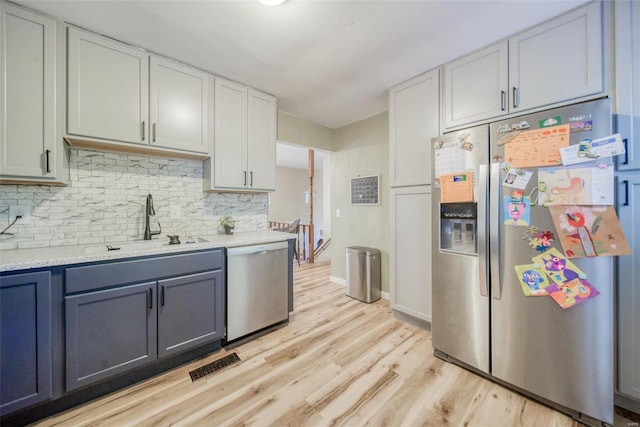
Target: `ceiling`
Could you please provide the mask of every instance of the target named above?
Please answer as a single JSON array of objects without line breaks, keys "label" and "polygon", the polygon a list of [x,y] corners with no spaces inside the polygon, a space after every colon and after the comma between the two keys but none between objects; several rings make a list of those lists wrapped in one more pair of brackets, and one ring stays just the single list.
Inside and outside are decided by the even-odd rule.
[{"label": "ceiling", "polygon": [[322,125],[337,128],[387,110],[387,90],[395,84],[582,4],[586,0],[431,0],[415,1],[393,0],[382,1],[364,0],[290,0],[278,7],[267,7],[254,0],[123,0],[12,0],[17,3],[39,10],[68,22],[169,57],[278,96],[279,110]]}]

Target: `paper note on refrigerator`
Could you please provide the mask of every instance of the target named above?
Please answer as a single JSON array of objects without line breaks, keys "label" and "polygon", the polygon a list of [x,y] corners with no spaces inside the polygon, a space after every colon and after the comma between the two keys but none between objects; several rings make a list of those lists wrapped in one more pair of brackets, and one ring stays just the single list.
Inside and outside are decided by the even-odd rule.
[{"label": "paper note on refrigerator", "polygon": [[560,165],[561,163],[560,149],[569,145],[570,141],[570,124],[523,131],[505,145],[504,152],[505,161],[517,168],[536,167]]},{"label": "paper note on refrigerator", "polygon": [[625,148],[620,134],[616,134],[595,140],[587,139],[580,140],[578,144],[571,145],[560,150],[563,165],[569,165],[589,162],[599,158],[616,156],[625,153]]},{"label": "paper note on refrigerator", "polygon": [[474,201],[473,186],[473,172],[467,172],[460,174],[452,174],[440,176],[441,194],[441,203],[470,202]]},{"label": "paper note on refrigerator", "polygon": [[550,286],[550,282],[543,270],[540,266],[536,266],[532,264],[527,264],[523,265],[516,265],[514,266],[518,280],[519,281],[525,296],[547,296],[548,294],[545,289],[548,286]]},{"label": "paper note on refrigerator", "polygon": [[587,278],[583,271],[579,269],[576,265],[565,257],[557,248],[553,247],[543,253],[532,258],[534,264],[541,267],[552,282],[560,285],[576,278]]},{"label": "paper note on refrigerator", "polygon": [[435,178],[437,179],[443,175],[449,174],[460,173],[467,169],[466,164],[467,152],[463,147],[464,142],[458,141],[457,140],[448,142],[438,141],[434,142],[434,158]]},{"label": "paper note on refrigerator", "polygon": [[553,283],[545,289],[551,297],[561,308],[565,310],[594,297],[595,297],[601,293],[589,282],[585,279],[576,278],[561,284]]},{"label": "paper note on refrigerator", "polygon": [[549,210],[565,255],[569,258],[575,258],[597,256],[614,256],[631,254],[631,250],[626,240],[613,206],[549,206]]},{"label": "paper note on refrigerator", "polygon": [[614,205],[614,169],[613,164],[603,164],[596,167],[553,168],[539,169],[538,176],[539,204],[544,206],[555,205]]}]

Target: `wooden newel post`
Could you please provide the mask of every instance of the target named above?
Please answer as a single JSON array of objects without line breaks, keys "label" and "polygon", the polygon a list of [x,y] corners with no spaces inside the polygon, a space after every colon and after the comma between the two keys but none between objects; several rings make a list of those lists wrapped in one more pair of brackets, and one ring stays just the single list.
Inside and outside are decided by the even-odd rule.
[{"label": "wooden newel post", "polygon": [[309,222],[309,233],[308,237],[309,257],[308,263],[314,263],[314,234],[313,213],[314,199],[313,195],[314,167],[314,150],[308,150],[309,158],[309,180],[310,184],[309,189],[309,211],[310,215]]}]

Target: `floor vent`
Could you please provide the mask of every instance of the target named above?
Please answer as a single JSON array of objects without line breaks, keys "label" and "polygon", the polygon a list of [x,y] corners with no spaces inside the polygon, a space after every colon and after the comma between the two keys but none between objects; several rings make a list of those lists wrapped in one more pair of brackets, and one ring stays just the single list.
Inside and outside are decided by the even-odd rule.
[{"label": "floor vent", "polygon": [[231,365],[240,361],[240,359],[236,353],[232,353],[222,358],[217,360],[216,360],[194,370],[189,372],[192,381],[195,381],[199,379],[223,368],[227,366]]}]

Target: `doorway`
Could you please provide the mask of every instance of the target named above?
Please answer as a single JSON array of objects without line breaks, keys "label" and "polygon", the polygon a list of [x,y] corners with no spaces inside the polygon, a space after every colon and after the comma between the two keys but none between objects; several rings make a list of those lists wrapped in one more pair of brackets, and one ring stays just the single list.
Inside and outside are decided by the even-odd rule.
[{"label": "doorway", "polygon": [[[276,191],[269,193],[268,210],[268,219],[270,224],[287,223],[299,218],[300,222],[299,246],[301,259],[309,260],[314,250],[324,242],[328,241],[331,235],[330,194],[330,152],[315,149],[292,143],[277,141]],[[325,253],[323,257],[329,256]]]}]

